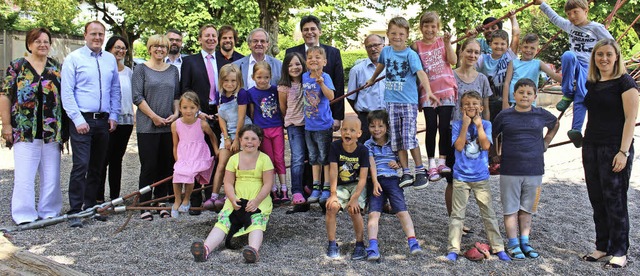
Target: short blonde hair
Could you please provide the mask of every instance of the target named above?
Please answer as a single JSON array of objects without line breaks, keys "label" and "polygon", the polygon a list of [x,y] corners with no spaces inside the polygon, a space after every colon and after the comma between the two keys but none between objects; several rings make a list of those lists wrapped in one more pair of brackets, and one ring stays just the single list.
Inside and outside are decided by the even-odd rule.
[{"label": "short blonde hair", "polygon": [[146,46],[147,46],[147,50],[150,51],[151,46],[156,45],[163,45],[167,47],[168,50],[170,43],[168,38],[164,35],[155,34],[157,35],[152,35],[148,40]]},{"label": "short blonde hair", "polygon": [[394,17],[389,21],[387,30],[389,30],[393,24],[394,25],[403,28],[406,30],[407,34],[409,34],[409,30],[410,26],[408,21],[405,18],[401,17]]},{"label": "short blonde hair", "polygon": [[573,9],[578,8],[589,11],[589,2],[588,4],[587,0],[567,0],[564,7],[565,11],[569,11]]},{"label": "short blonde hair", "polygon": [[231,63],[225,65],[220,68],[218,85],[218,89],[220,93],[224,93],[225,92],[223,88],[223,80],[229,75],[234,75],[236,79],[237,83],[237,86],[233,93],[235,95],[237,94],[241,87],[244,87],[242,75],[242,73],[240,69],[237,65]]},{"label": "short blonde hair", "polygon": [[428,11],[423,14],[420,19],[420,26],[421,28],[423,24],[430,23],[436,23],[438,29],[441,29],[441,20],[437,12],[432,11]]},{"label": "short blonde hair", "polygon": [[253,75],[254,75],[260,70],[265,70],[269,72],[269,75],[271,75],[271,67],[268,62],[264,61],[260,61],[256,63],[255,62],[253,69]]},{"label": "short blonde hair", "polygon": [[616,58],[615,62],[613,66],[613,73],[612,78],[615,79],[620,77],[626,73],[626,69],[624,65],[621,61],[621,52],[619,44],[615,40],[611,39],[603,39],[598,41],[594,47],[591,54],[590,61],[588,69],[588,73],[587,80],[590,82],[595,82],[599,81],[602,77],[600,71],[595,62],[595,58],[597,50],[602,47],[609,45],[609,46],[613,47],[616,54]]}]

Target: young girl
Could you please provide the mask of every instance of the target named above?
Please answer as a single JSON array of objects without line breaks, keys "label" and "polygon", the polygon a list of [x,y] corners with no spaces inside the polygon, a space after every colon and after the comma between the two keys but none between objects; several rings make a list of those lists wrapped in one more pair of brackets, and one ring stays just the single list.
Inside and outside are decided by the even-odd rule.
[{"label": "young girl", "polygon": [[301,54],[293,52],[284,57],[281,78],[278,83],[278,87],[280,110],[284,117],[284,127],[286,128],[291,151],[291,177],[292,203],[296,205],[305,203],[306,201],[303,195],[303,171],[306,152],[306,146],[304,124],[305,126],[303,111],[304,106],[302,86],[302,73],[307,71],[304,58]]},{"label": "young girl", "polygon": [[276,86],[270,85],[271,71],[271,67],[265,60],[254,64],[252,78],[256,82],[255,86],[249,89],[248,93],[252,104],[250,110],[254,123],[264,130],[264,140],[261,145],[260,150],[267,154],[271,159],[273,163],[280,182],[280,189],[274,184],[272,188],[272,198],[275,203],[284,203],[289,201],[285,179],[284,144],[284,133],[282,117],[278,102],[278,94]]},{"label": "young girl", "polygon": [[[443,37],[437,35],[441,29],[441,22],[439,16],[436,12],[427,12],[421,15],[420,24],[423,39],[413,43],[412,47],[419,55],[425,71],[429,78],[429,85],[432,92],[440,101],[440,105],[427,99],[425,88],[420,88],[420,105],[423,109],[427,128],[425,143],[429,160],[429,167],[428,171],[429,181],[437,181],[441,179],[441,175],[451,173],[451,168],[445,165],[446,156],[452,151],[451,144],[451,133],[449,129],[452,112],[457,101],[457,87],[451,66],[456,64],[457,57],[450,42],[451,35],[445,32]],[[439,130],[440,136],[438,145],[440,156],[436,162],[435,157],[435,146],[436,134]]]},{"label": "young girl", "polygon": [[[212,156],[204,139],[204,133],[208,135],[213,145],[214,151],[217,156],[218,150],[217,140],[215,135],[207,122],[199,119],[196,115],[200,108],[199,98],[195,92],[189,91],[183,94],[179,101],[179,106],[182,117],[172,123],[171,128],[173,140],[173,156],[176,161],[174,165],[173,184],[175,199],[171,212],[172,217],[177,218],[180,212],[188,212],[190,207],[190,196],[193,190],[194,178],[202,184],[207,184],[212,175],[214,157]],[[183,183],[185,190],[185,195],[181,198]]]},{"label": "young girl", "polygon": [[242,208],[238,205],[241,199],[248,200],[245,208],[245,212],[254,212],[251,216],[251,223],[249,227],[240,229],[234,236],[248,234],[249,245],[244,247],[242,253],[246,261],[252,263],[258,260],[258,251],[261,245],[272,208],[272,203],[269,193],[273,184],[273,165],[269,157],[258,150],[263,138],[263,130],[256,125],[245,125],[240,130],[238,134],[240,138],[241,151],[231,156],[227,164],[224,179],[224,188],[227,199],[222,210],[219,214],[217,222],[205,241],[194,242],[191,247],[191,252],[196,262],[203,262],[207,260],[210,252],[218,247],[223,241],[231,226],[230,216],[233,211]]},{"label": "young girl", "polygon": [[247,92],[243,88],[242,74],[239,67],[234,64],[227,64],[220,69],[219,76],[219,88],[220,94],[218,106],[218,119],[222,136],[220,140],[220,147],[218,158],[218,165],[215,172],[213,182],[213,192],[211,198],[204,203],[204,208],[219,211],[224,204],[225,198],[218,195],[223,181],[224,169],[230,156],[239,151],[239,140],[235,132],[246,124],[252,124],[251,120],[247,115],[247,106],[250,100]]}]

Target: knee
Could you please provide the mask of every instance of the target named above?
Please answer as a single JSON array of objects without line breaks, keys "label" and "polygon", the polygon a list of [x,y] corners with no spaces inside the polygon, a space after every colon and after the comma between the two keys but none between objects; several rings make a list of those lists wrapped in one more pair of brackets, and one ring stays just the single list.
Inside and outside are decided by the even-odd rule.
[{"label": "knee", "polygon": [[567,62],[573,62],[577,60],[577,56],[573,52],[569,51],[567,51],[563,53],[561,57],[561,61],[563,64]]},{"label": "knee", "polygon": [[330,202],[332,203],[327,203],[326,207],[327,211],[327,215],[331,214],[335,217],[336,213],[337,214],[341,207],[339,203],[335,202]]}]

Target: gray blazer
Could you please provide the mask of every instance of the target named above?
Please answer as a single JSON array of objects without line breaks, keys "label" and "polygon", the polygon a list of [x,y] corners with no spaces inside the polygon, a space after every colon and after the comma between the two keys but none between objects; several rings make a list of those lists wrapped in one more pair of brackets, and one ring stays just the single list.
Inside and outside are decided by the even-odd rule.
[{"label": "gray blazer", "polygon": [[[271,85],[276,85],[279,80],[281,76],[282,66],[282,62],[275,58],[267,55],[266,54],[265,59],[271,67],[271,79],[270,81]],[[249,66],[249,62],[250,54],[232,63],[239,66],[241,70],[243,76],[244,88],[245,90],[249,89],[247,86],[247,81],[251,76],[253,74],[248,72]]]}]

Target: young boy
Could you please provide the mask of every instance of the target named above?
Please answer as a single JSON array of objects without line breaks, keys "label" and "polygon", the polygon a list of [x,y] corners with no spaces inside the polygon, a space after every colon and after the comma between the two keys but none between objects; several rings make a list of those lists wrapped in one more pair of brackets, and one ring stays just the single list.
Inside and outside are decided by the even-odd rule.
[{"label": "young boy", "polygon": [[509,256],[505,253],[495,213],[492,206],[492,198],[488,181],[489,176],[488,165],[488,150],[492,144],[491,131],[491,122],[481,119],[482,105],[482,99],[479,93],[475,91],[469,91],[462,96],[461,105],[463,114],[462,119],[453,123],[452,128],[452,143],[455,149],[455,163],[453,169],[453,182],[452,211],[450,217],[448,240],[448,253],[446,258],[452,261],[456,261],[460,252],[460,246],[466,208],[470,191],[473,190],[475,198],[478,204],[485,228],[493,253],[497,254],[500,260],[509,261]]},{"label": "young boy", "polygon": [[360,260],[367,257],[363,239],[364,239],[364,227],[363,218],[360,213],[365,208],[367,174],[369,167],[369,158],[367,148],[356,142],[361,134],[361,121],[356,117],[346,117],[342,124],[340,131],[341,135],[341,140],[332,142],[329,155],[330,169],[330,196],[326,203],[326,225],[328,240],[327,257],[332,258],[339,258],[339,249],[336,242],[336,217],[340,209],[347,209],[352,220],[356,239],[356,245],[351,258],[354,260]]},{"label": "young boy", "polygon": [[[418,95],[416,81],[416,74],[421,84],[426,89],[428,98],[439,104],[439,100],[431,92],[427,75],[424,71],[418,54],[406,46],[409,32],[409,24],[407,20],[401,17],[396,17],[391,19],[388,25],[387,36],[390,40],[390,46],[384,47],[379,57],[379,62],[373,75],[366,83],[366,87],[371,86],[382,70],[386,68],[386,84],[384,97],[390,117],[390,136],[392,149],[398,153],[403,172],[400,181],[400,188],[412,185],[417,189],[427,188],[428,182],[426,171],[422,163],[422,158],[416,134],[416,127],[418,108]],[[408,150],[410,151],[415,163],[415,183],[408,165]]]},{"label": "young boy", "polygon": [[[329,188],[329,170],[328,155],[333,133],[333,120],[329,102],[334,98],[334,91],[335,89],[330,76],[322,71],[327,62],[324,48],[317,46],[312,46],[307,51],[307,57],[306,64],[309,72],[305,72],[302,76],[302,86],[304,97],[305,138],[309,155],[309,162],[312,166],[313,190],[307,201],[313,203],[320,201],[320,204],[324,204],[329,197],[330,193]],[[324,172],[325,183],[321,184],[321,174]]]},{"label": "young boy", "polygon": [[565,11],[567,19],[561,17],[543,0],[535,0],[535,5],[540,5],[540,9],[547,15],[552,23],[565,31],[569,35],[570,47],[569,51],[564,52],[561,58],[562,76],[562,87],[563,99],[555,106],[558,110],[563,111],[567,109],[573,100],[574,101],[572,126],[567,135],[576,147],[581,147],[582,143],[582,136],[581,131],[586,113],[586,109],[584,105],[584,98],[587,92],[585,85],[587,78],[587,70],[591,53],[593,48],[598,41],[605,38],[614,39],[602,24],[589,21],[587,17],[588,16],[589,6],[587,0],[568,0],[565,4]]},{"label": "young boy", "polygon": [[415,232],[412,220],[407,209],[404,197],[403,191],[399,186],[399,180],[397,173],[398,166],[395,153],[391,148],[387,131],[389,118],[388,113],[384,110],[377,110],[369,113],[368,118],[369,125],[368,127],[371,134],[371,138],[365,142],[365,146],[368,150],[371,175],[371,179],[373,183],[373,191],[369,201],[368,229],[369,245],[367,249],[367,260],[374,261],[380,259],[380,253],[378,247],[378,223],[383,207],[384,202],[388,199],[394,212],[400,221],[402,228],[406,235],[410,253],[415,255],[423,251],[415,237]]},{"label": "young boy", "polygon": [[[539,254],[529,243],[532,215],[536,211],[541,188],[542,176],[544,172],[544,153],[557,131],[559,126],[557,118],[549,112],[539,107],[531,107],[537,96],[537,87],[534,81],[527,78],[522,78],[514,86],[515,106],[504,110],[495,118],[493,132],[494,137],[501,133],[504,137],[502,147],[500,186],[500,193],[503,210],[505,227],[508,239],[507,252],[512,259],[537,258]],[[546,126],[547,134],[543,137],[543,130]],[[520,238],[518,241],[518,228],[520,233]]]},{"label": "young boy", "polygon": [[[538,83],[540,72],[541,71],[545,72],[548,76],[560,83],[563,77],[555,72],[539,59],[534,59],[535,56],[539,48],[539,37],[535,34],[528,34],[521,40],[520,47],[521,58],[512,60],[508,66],[505,80],[505,84],[503,87],[503,101],[502,110],[506,109],[510,107],[515,103],[514,94],[514,86],[520,79],[527,78],[533,81],[536,89],[538,87]],[[535,102],[532,103],[535,107]]]}]

